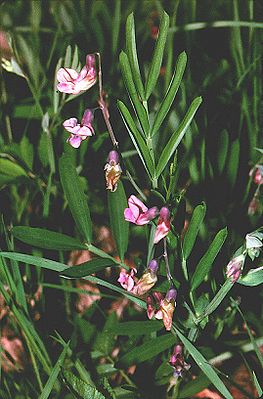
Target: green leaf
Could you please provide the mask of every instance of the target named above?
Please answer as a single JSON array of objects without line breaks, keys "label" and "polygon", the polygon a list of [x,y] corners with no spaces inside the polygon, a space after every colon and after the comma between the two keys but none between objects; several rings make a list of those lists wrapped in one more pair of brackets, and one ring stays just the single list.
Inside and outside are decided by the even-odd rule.
[{"label": "green leaf", "polygon": [[240,146],[240,142],[238,138],[236,140],[232,142],[232,144],[230,148],[230,152],[228,158],[227,173],[227,177],[230,187],[232,187],[233,188],[236,182],[239,164]]},{"label": "green leaf", "polygon": [[116,266],[116,262],[115,264],[112,260],[105,258],[97,258],[70,268],[62,273],[62,277],[78,279],[92,274],[99,271],[103,270],[107,267],[112,266]]},{"label": "green leaf", "polygon": [[263,391],[260,385],[256,375],[254,371],[252,373],[255,387],[256,387],[259,397],[259,398],[262,397],[263,393]]},{"label": "green leaf", "polygon": [[153,136],[157,133],[159,129],[173,102],[182,80],[183,75],[186,67],[187,60],[187,56],[185,52],[182,52],[179,56],[177,62],[175,71],[170,84],[165,95],[165,97],[161,104],[159,109],[155,117],[152,127],[150,136]]},{"label": "green leaf", "polygon": [[132,141],[144,166],[144,167],[150,178],[153,176],[154,171],[154,167],[150,152],[146,144],[144,139],[141,135],[137,128],[133,118],[130,114],[128,109],[123,102],[119,101],[118,100],[117,104],[121,114],[123,120]]},{"label": "green leaf", "polygon": [[75,221],[80,232],[87,242],[90,243],[92,236],[92,225],[86,196],[85,196],[83,188],[80,182],[79,177],[69,155],[65,154],[60,158],[59,167],[62,186],[71,211],[73,217]]},{"label": "green leaf", "polygon": [[196,97],[192,102],[187,112],[182,121],[178,127],[174,132],[167,143],[162,152],[156,169],[156,177],[158,178],[166,166],[168,162],[173,155],[185,134],[194,116],[202,101],[202,97]]},{"label": "green leaf", "polygon": [[205,358],[203,356],[187,338],[173,325],[173,331],[178,337],[181,340],[185,347],[196,363],[207,377],[208,377],[211,382],[222,395],[227,399],[233,399],[232,395],[230,393],[215,371]]},{"label": "green leaf", "polygon": [[201,373],[200,375],[193,380],[189,382],[181,389],[180,389],[178,397],[180,399],[188,399],[196,394],[200,392],[204,389],[208,387],[211,383],[209,379],[205,374]]},{"label": "green leaf", "polygon": [[64,347],[64,348],[57,361],[51,372],[47,382],[44,388],[39,397],[39,399],[48,399],[54,385],[57,379],[63,365],[68,349],[69,343]]},{"label": "green leaf", "polygon": [[206,213],[206,207],[205,203],[203,203],[197,206],[196,206],[194,210],[190,221],[184,237],[183,246],[183,252],[186,260],[189,256],[192,250],[196,240],[201,224],[202,223]]},{"label": "green leaf", "polygon": [[124,51],[122,51],[119,56],[120,66],[124,82],[132,103],[133,107],[135,108],[136,114],[138,118],[143,131],[147,136],[149,132],[149,122],[147,113],[138,96],[135,84],[134,83],[131,69],[128,57]]},{"label": "green leaf", "polygon": [[117,246],[117,250],[121,261],[124,261],[124,256],[126,252],[128,247],[129,231],[129,224],[124,218],[124,209],[127,208],[127,200],[123,185],[121,181],[118,184],[117,190],[114,192],[108,192],[108,203],[111,229]]},{"label": "green leaf", "polygon": [[84,249],[88,248],[82,244],[74,238],[63,234],[51,231],[45,229],[28,227],[24,226],[16,226],[11,230],[14,237],[27,244],[41,248],[57,250],[65,250]]},{"label": "green leaf", "polygon": [[69,371],[64,370],[63,375],[67,383],[70,387],[74,393],[78,394],[82,399],[105,399],[105,396],[100,393],[95,387],[85,382],[79,378]]},{"label": "green leaf", "polygon": [[159,34],[156,43],[150,68],[146,84],[146,94],[145,98],[147,101],[151,94],[156,84],[159,75],[160,69],[162,62],[164,49],[167,35],[169,26],[169,16],[164,10],[160,22],[159,30]]},{"label": "green leaf", "polygon": [[262,266],[255,269],[250,269],[247,274],[243,277],[238,279],[237,283],[242,285],[249,286],[257,286],[263,283],[263,266]]},{"label": "green leaf", "polygon": [[11,178],[15,178],[21,176],[26,176],[27,178],[27,174],[25,170],[19,165],[14,162],[10,161],[12,160],[0,158],[0,173],[1,175],[5,175]]},{"label": "green leaf", "polygon": [[219,138],[218,149],[218,170],[220,175],[223,171],[225,166],[228,150],[229,144],[229,136],[227,131],[225,130],[223,130],[220,134]]},{"label": "green leaf", "polygon": [[154,357],[160,353],[174,345],[177,339],[171,334],[166,334],[152,339],[151,339],[141,345],[136,347],[122,357],[119,361],[120,365],[124,367],[127,367],[133,364],[137,364],[145,361]]},{"label": "green leaf", "polygon": [[68,268],[70,267],[62,263],[44,258],[28,255],[22,253],[12,252],[0,252],[0,256],[6,258],[15,260],[19,262],[23,262],[23,263],[32,265],[46,269],[58,272],[62,272]]},{"label": "green leaf", "polygon": [[143,83],[142,82],[137,53],[135,33],[135,32],[134,16],[132,12],[128,17],[127,19],[126,26],[126,49],[131,69],[132,75],[133,76],[137,91],[142,100],[145,96]]},{"label": "green leaf", "polygon": [[191,284],[191,290],[195,290],[204,280],[205,276],[210,272],[211,268],[216,257],[224,243],[226,239],[227,235],[227,228],[224,228],[218,232],[212,243],[210,245],[207,251],[204,255],[200,260],[198,264],[192,277]]},{"label": "green leaf", "polygon": [[33,146],[30,142],[28,138],[25,136],[24,135],[22,139],[20,142],[20,149],[21,157],[25,163],[26,165],[27,163],[28,168],[32,170],[33,164],[34,153]]},{"label": "green leaf", "polygon": [[150,333],[158,331],[163,328],[163,323],[159,321],[152,320],[150,321],[131,321],[119,323],[114,326],[110,331],[110,332],[115,334],[118,335],[130,336],[137,335],[143,335],[150,334]]},{"label": "green leaf", "polygon": [[233,286],[233,284],[228,278],[223,285],[209,304],[206,308],[203,314],[199,317],[198,316],[197,321],[201,321],[201,320],[209,315],[213,312],[214,312],[224,299]]}]

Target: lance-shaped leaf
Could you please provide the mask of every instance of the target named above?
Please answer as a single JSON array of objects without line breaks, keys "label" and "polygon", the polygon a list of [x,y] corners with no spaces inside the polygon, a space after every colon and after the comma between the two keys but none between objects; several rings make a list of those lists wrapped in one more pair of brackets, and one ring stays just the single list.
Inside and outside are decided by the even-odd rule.
[{"label": "lance-shaped leaf", "polygon": [[27,244],[41,248],[56,250],[66,250],[83,249],[87,249],[84,245],[74,238],[67,235],[44,229],[39,228],[35,228],[24,226],[17,226],[12,229],[12,233],[14,237]]},{"label": "lance-shaped leaf", "polygon": [[64,277],[74,279],[78,279],[90,275],[94,273],[102,270],[110,266],[117,265],[112,260],[105,258],[96,258],[98,259],[93,259],[87,262],[85,262],[76,266],[72,267],[61,273],[62,277]]},{"label": "lance-shaped leaf", "polygon": [[163,150],[156,168],[156,177],[158,178],[164,169],[180,143],[186,132],[194,116],[202,101],[202,97],[198,97],[194,99],[182,121],[178,127],[174,132],[166,145]]},{"label": "lance-shaped leaf", "polygon": [[87,242],[90,243],[92,236],[92,226],[89,209],[86,196],[80,182],[76,169],[73,164],[69,155],[65,154],[61,158],[59,164],[60,175],[61,181],[65,196],[67,200],[73,217],[75,221],[80,232]]},{"label": "lance-shaped leaf", "polygon": [[229,136],[227,131],[225,130],[224,130],[220,133],[219,137],[218,148],[218,160],[217,158],[218,165],[218,169],[220,175],[223,171],[225,166],[228,150],[229,144]]},{"label": "lance-shaped leaf", "polygon": [[121,71],[124,81],[124,83],[129,95],[133,106],[135,110],[141,126],[145,134],[148,135],[149,131],[149,122],[147,113],[138,96],[135,84],[134,83],[131,69],[128,57],[124,51],[122,51],[119,58]]},{"label": "lance-shaped leaf", "polygon": [[159,337],[151,339],[141,345],[136,347],[130,351],[121,358],[118,363],[122,366],[127,367],[133,364],[137,364],[145,361],[152,358],[167,349],[174,345],[176,338],[171,334],[166,334]]},{"label": "lance-shaped leaf", "polygon": [[201,224],[202,223],[205,216],[206,211],[206,207],[205,203],[203,203],[197,206],[196,206],[194,210],[190,221],[184,237],[183,246],[183,252],[186,260],[189,256],[192,250],[196,240]]},{"label": "lance-shaped leaf", "polygon": [[218,390],[226,399],[233,399],[233,397],[219,377],[213,368],[204,357],[188,339],[173,325],[173,330],[172,330],[178,337],[182,342],[189,353],[200,368],[203,372],[209,379],[212,383]]},{"label": "lance-shaped leaf", "polygon": [[153,123],[150,136],[153,136],[157,133],[159,129],[173,102],[182,80],[183,75],[186,67],[187,60],[187,56],[185,52],[182,52],[179,56],[176,64],[176,68],[170,84],[165,95],[165,97],[160,106]]},{"label": "lance-shaped leaf", "polygon": [[69,342],[64,348],[57,361],[53,369],[52,370],[44,388],[39,397],[39,399],[48,399],[55,383],[57,379],[63,365],[67,352],[69,348]]},{"label": "lance-shaped leaf", "polygon": [[227,177],[231,188],[233,188],[236,182],[239,164],[240,148],[240,141],[238,138],[234,141],[233,141],[231,145],[227,163],[228,163],[227,168]]},{"label": "lance-shaped leaf", "polygon": [[160,68],[162,63],[164,49],[167,35],[169,26],[169,16],[164,10],[160,22],[159,30],[158,39],[157,39],[149,72],[147,79],[146,86],[146,91],[145,98],[147,101],[155,86],[160,72]]},{"label": "lance-shaped leaf", "polygon": [[124,218],[124,209],[127,208],[127,200],[126,196],[122,182],[119,182],[116,192],[108,192],[108,202],[110,221],[111,228],[116,244],[118,253],[121,261],[124,261],[124,255],[127,251],[129,235],[129,224]]},{"label": "lance-shaped leaf", "polygon": [[44,258],[34,256],[21,253],[13,252],[0,252],[0,256],[9,259],[15,260],[19,262],[22,262],[26,264],[32,265],[46,269],[58,272],[61,272],[65,270],[71,266],[66,265],[62,263]]},{"label": "lance-shaped leaf", "polygon": [[146,144],[144,139],[138,130],[134,121],[130,114],[128,109],[123,102],[119,101],[117,103],[119,109],[121,113],[122,118],[130,136],[133,143],[140,157],[145,169],[148,174],[151,179],[154,172],[154,167],[150,152]]},{"label": "lance-shaped leaf", "polygon": [[214,312],[224,299],[233,286],[233,283],[229,280],[231,279],[227,279],[223,285],[217,293],[212,300],[205,309],[203,313],[197,318],[197,321],[201,321],[201,320],[209,315]]},{"label": "lance-shaped leaf", "polygon": [[64,370],[63,375],[65,379],[67,384],[69,385],[73,392],[77,394],[80,398],[85,399],[105,399],[105,396],[100,393],[95,387],[82,380],[69,371]]},{"label": "lance-shaped leaf", "polygon": [[145,96],[144,91],[144,87],[142,82],[137,53],[135,33],[135,32],[134,16],[132,12],[128,17],[127,19],[126,26],[126,49],[133,77],[134,77],[134,82],[138,93],[142,100]]},{"label": "lance-shaped leaf", "polygon": [[224,228],[218,232],[212,243],[210,245],[207,251],[204,255],[200,260],[196,268],[191,280],[191,290],[195,290],[204,280],[205,276],[209,273],[215,259],[220,250],[224,243],[227,236],[227,228]]}]

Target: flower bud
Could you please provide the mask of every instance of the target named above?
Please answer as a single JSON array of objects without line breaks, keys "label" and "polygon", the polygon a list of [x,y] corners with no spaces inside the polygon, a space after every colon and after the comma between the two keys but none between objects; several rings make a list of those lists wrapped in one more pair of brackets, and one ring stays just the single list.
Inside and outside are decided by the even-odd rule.
[{"label": "flower bud", "polygon": [[149,264],[148,267],[148,268],[152,273],[156,274],[158,270],[158,263],[156,259],[152,259]]},{"label": "flower bud", "polygon": [[170,212],[168,208],[166,207],[162,207],[160,211],[160,216],[163,220],[164,221],[168,221],[170,217]]},{"label": "flower bud", "polygon": [[233,259],[229,262],[226,268],[226,274],[227,278],[231,279],[232,283],[235,283],[239,278],[241,274],[243,267],[245,259],[245,255],[243,254],[241,254]]},{"label": "flower bud", "polygon": [[111,192],[115,192],[117,188],[117,184],[120,178],[122,171],[119,161],[119,155],[117,151],[116,150],[112,150],[111,152],[110,150],[107,160],[107,162],[104,168],[105,172],[106,185],[106,189],[110,190]]},{"label": "flower bud", "polygon": [[175,301],[177,296],[177,290],[174,288],[170,288],[166,294],[166,297],[165,298],[168,302]]},{"label": "flower bud", "polygon": [[258,211],[259,213],[260,207],[261,209],[259,198],[258,200],[258,196],[255,195],[252,199],[250,203],[249,202],[248,213],[249,216],[254,216]]}]

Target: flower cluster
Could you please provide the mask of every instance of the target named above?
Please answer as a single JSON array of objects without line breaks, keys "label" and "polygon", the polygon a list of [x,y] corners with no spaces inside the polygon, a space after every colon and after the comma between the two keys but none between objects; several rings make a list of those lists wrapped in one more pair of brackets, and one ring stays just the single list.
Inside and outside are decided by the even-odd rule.
[{"label": "flower cluster", "polygon": [[156,244],[161,240],[166,237],[169,232],[171,227],[170,224],[170,210],[166,207],[162,207],[159,213],[158,207],[153,207],[148,209],[143,202],[139,200],[136,196],[132,195],[128,200],[128,205],[129,207],[125,209],[124,214],[125,220],[140,226],[147,224],[152,220],[159,214],[157,225],[154,238],[154,244]]},{"label": "flower cluster", "polygon": [[[95,65],[95,55],[89,54],[86,58],[86,63],[80,72],[70,68],[60,68],[57,73],[57,78],[58,82],[57,89],[61,92],[68,94],[76,95],[88,90],[96,83],[97,75]],[[92,110],[86,108],[80,124],[77,119],[78,118],[72,117],[64,121],[63,126],[71,134],[67,141],[73,148],[79,148],[81,142],[94,134],[94,130],[92,126],[93,116]]]},{"label": "flower cluster", "polygon": [[150,262],[146,270],[138,281],[135,276],[138,271],[134,268],[131,269],[130,274],[125,271],[121,271],[118,281],[122,286],[125,289],[135,295],[142,296],[147,292],[154,286],[157,281],[158,264],[157,260],[153,259]]}]

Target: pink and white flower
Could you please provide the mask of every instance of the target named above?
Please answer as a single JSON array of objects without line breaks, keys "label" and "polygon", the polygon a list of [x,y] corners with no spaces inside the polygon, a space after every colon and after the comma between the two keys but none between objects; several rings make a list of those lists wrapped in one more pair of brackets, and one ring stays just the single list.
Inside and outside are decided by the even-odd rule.
[{"label": "pink and white flower", "polygon": [[70,68],[60,68],[57,73],[57,78],[58,82],[57,89],[62,92],[69,94],[73,94],[75,95],[87,90],[93,86],[96,82],[97,76],[96,77],[95,61],[95,57],[92,53],[86,56],[86,64],[79,73],[75,70]]},{"label": "pink and white flower", "polygon": [[135,196],[131,195],[128,201],[129,208],[124,209],[124,214],[125,220],[135,224],[138,225],[143,225],[147,224],[158,215],[158,211],[157,207],[153,207],[149,209]]},{"label": "pink and white flower", "polygon": [[77,118],[71,118],[64,121],[63,125],[66,130],[71,133],[70,137],[67,140],[71,146],[75,148],[79,148],[81,142],[94,134],[94,130],[91,124],[93,120],[93,114],[91,110],[90,109],[86,109],[83,116],[81,123],[78,123],[78,122]]},{"label": "pink and white flower", "polygon": [[166,207],[162,207],[160,211],[160,215],[158,220],[157,227],[155,233],[154,240],[154,244],[156,244],[162,239],[167,236],[169,232],[171,227],[170,224],[170,213],[168,208]]},{"label": "pink and white flower", "polygon": [[117,281],[118,281],[125,290],[129,291],[133,291],[133,289],[135,285],[136,282],[135,277],[134,277],[137,272],[138,271],[134,268],[132,268],[129,273],[125,270],[121,271],[119,277]]}]

